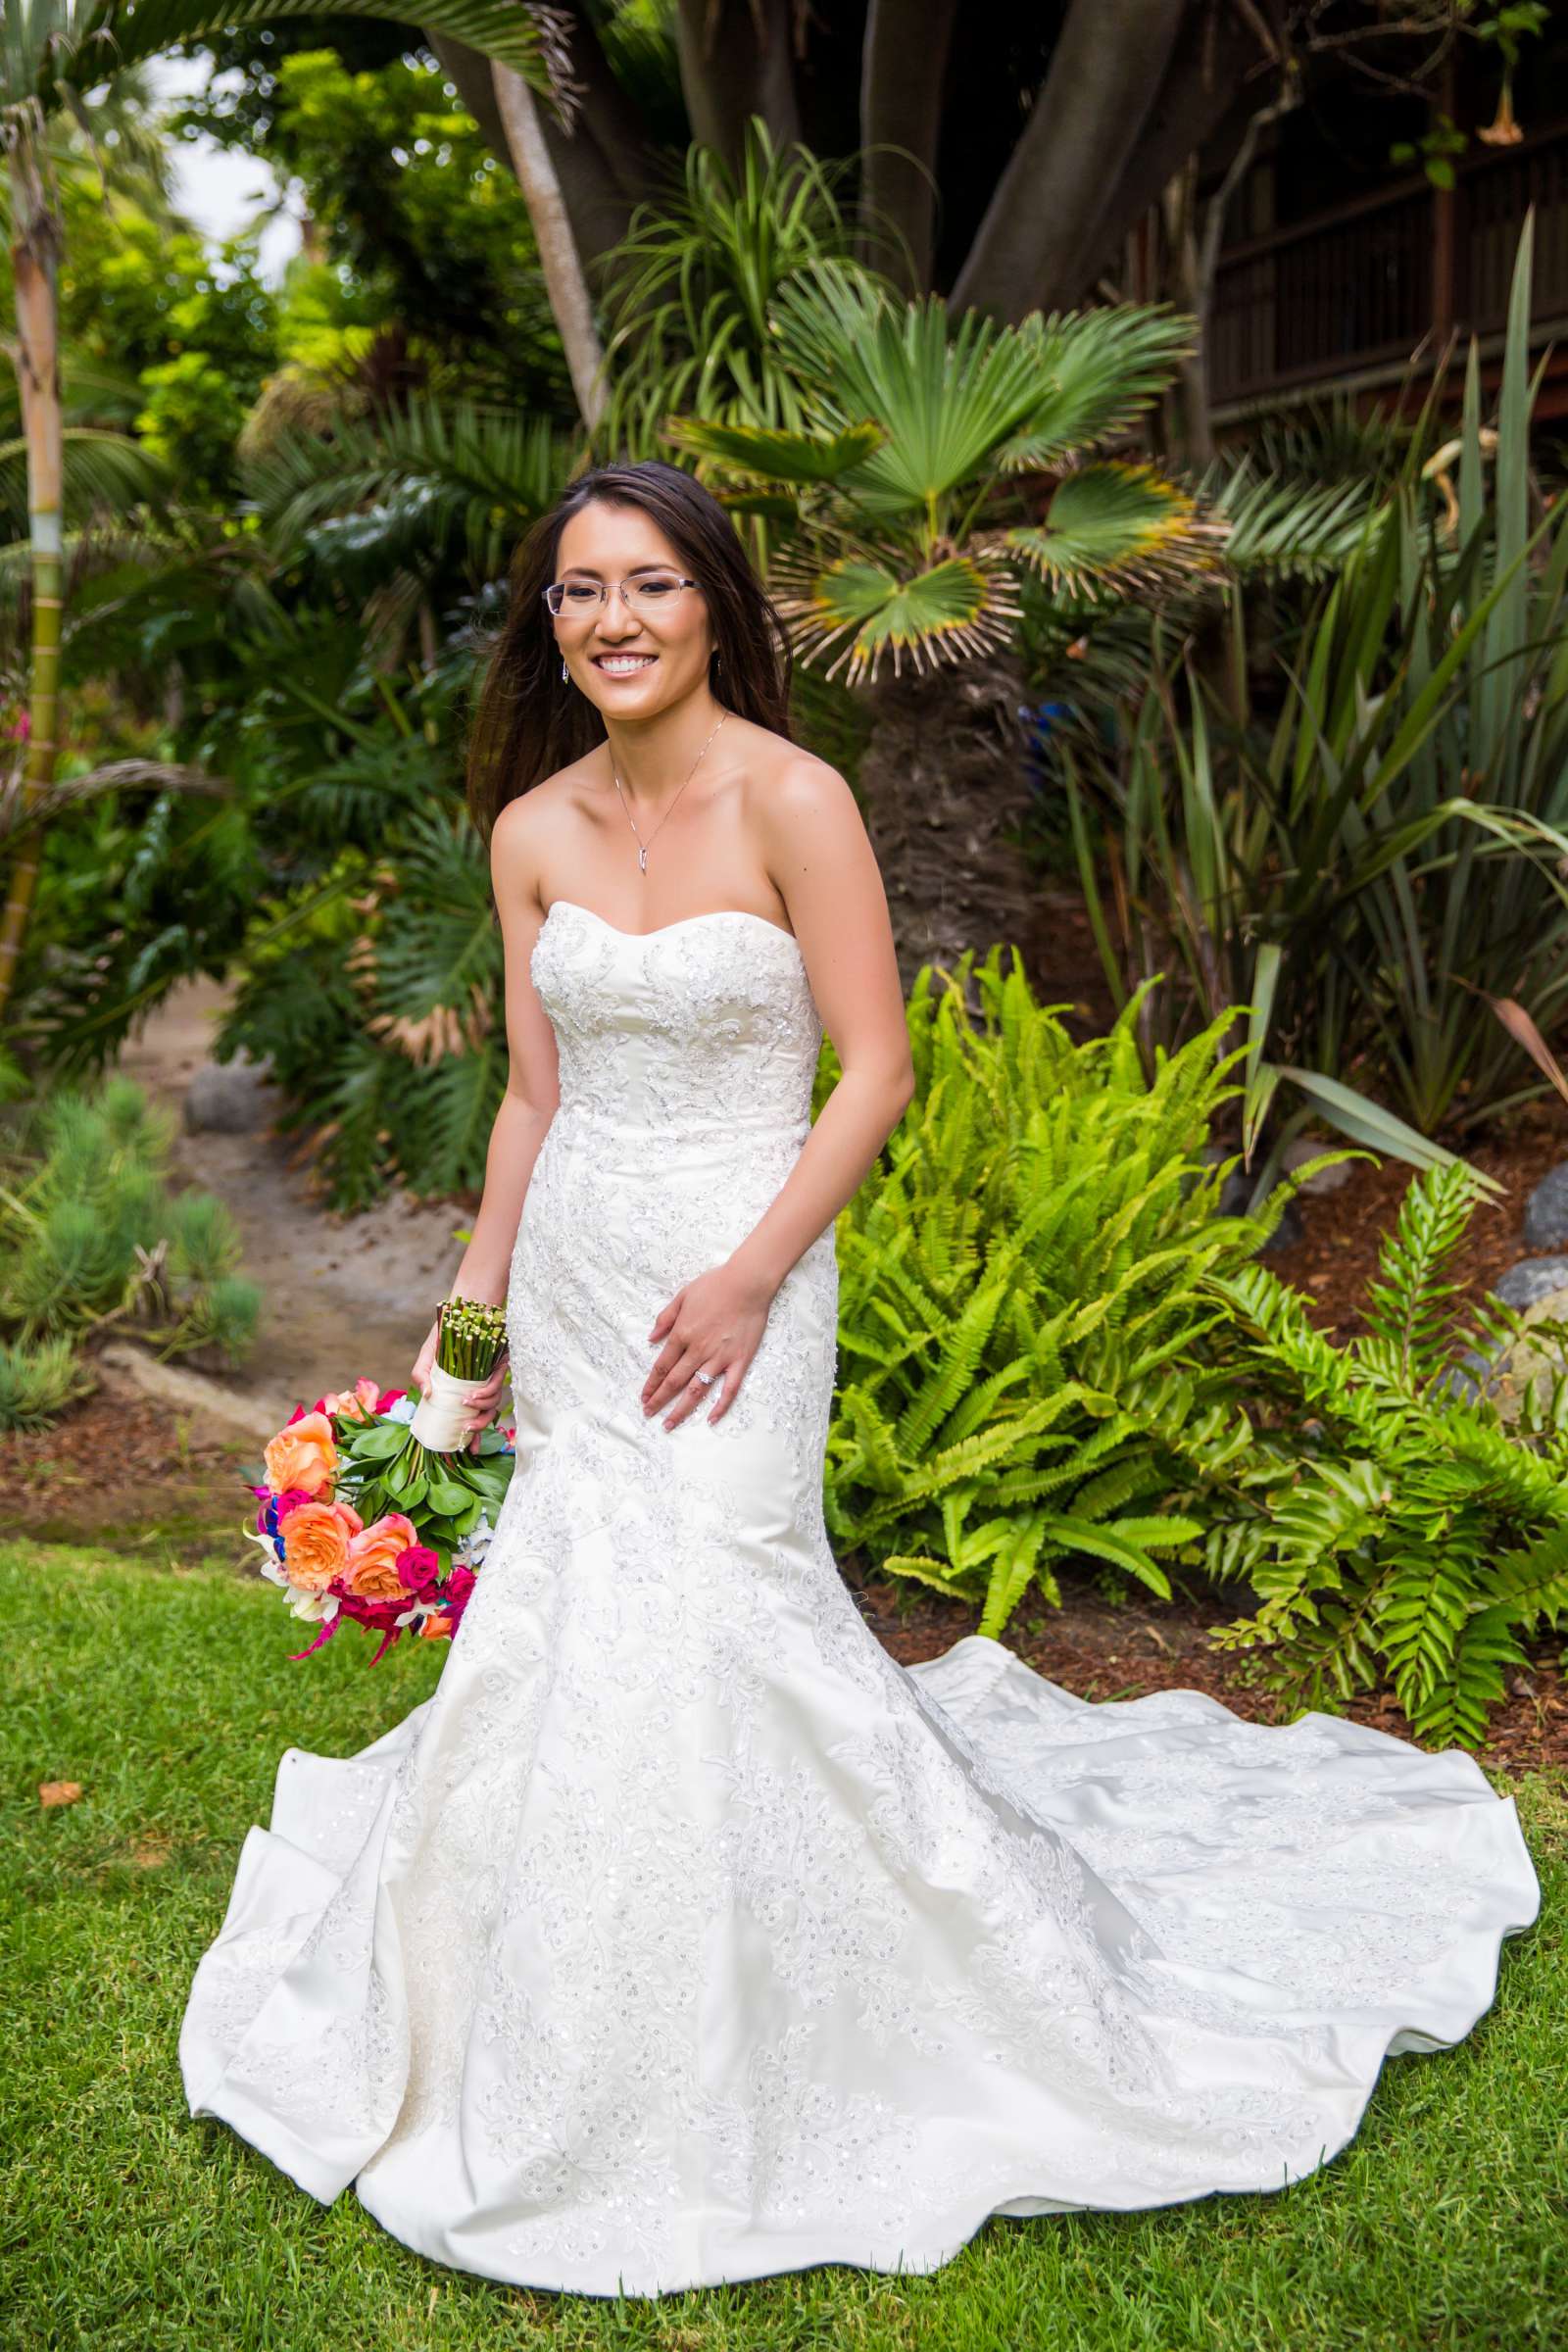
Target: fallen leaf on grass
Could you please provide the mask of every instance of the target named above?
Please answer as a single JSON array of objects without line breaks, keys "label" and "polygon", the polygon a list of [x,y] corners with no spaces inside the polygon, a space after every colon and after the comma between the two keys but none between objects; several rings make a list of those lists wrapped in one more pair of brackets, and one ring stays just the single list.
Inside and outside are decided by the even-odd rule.
[{"label": "fallen leaf on grass", "polygon": [[54,1781],[39,1784],[39,1799],[42,1806],[47,1808],[72,1804],[81,1799],[84,1793],[83,1785],[74,1781]]}]

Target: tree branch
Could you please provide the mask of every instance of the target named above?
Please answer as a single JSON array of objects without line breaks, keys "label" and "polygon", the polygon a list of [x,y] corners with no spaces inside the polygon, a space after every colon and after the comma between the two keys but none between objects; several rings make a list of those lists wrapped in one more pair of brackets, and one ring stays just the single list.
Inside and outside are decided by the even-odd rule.
[{"label": "tree branch", "polygon": [[1120,180],[1140,139],[1188,11],[1188,0],[1072,0],[1044,86],[997,187],[952,296],[956,308],[973,307],[1012,320],[1034,308],[1054,308],[1074,300],[1089,274],[1090,245],[1105,213],[1105,190]]},{"label": "tree branch", "polygon": [[862,258],[879,264],[911,294],[923,294],[930,287],[936,206],[936,166],[945,75],[957,0],[869,0],[863,48],[860,118],[864,167],[865,229],[861,239]]},{"label": "tree branch", "polygon": [[801,126],[794,74],[791,0],[677,0],[676,38],[682,84],[693,139],[717,151],[733,169],[741,162],[749,120],[760,115],[776,149],[800,139]]}]

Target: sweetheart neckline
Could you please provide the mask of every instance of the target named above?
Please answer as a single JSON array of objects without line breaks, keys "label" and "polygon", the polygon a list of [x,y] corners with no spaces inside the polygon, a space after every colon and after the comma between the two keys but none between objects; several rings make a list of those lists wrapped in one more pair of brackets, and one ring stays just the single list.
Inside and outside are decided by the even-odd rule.
[{"label": "sweetheart neckline", "polygon": [[642,933],[630,932],[612,922],[581,903],[558,896],[546,911],[545,920],[546,925],[558,907],[564,906],[584,914],[616,937],[631,941],[641,941],[656,938],[697,923],[718,919],[740,919],[758,924],[794,945],[804,959],[797,934],[748,909],[730,908],[708,910],[662,925]]}]

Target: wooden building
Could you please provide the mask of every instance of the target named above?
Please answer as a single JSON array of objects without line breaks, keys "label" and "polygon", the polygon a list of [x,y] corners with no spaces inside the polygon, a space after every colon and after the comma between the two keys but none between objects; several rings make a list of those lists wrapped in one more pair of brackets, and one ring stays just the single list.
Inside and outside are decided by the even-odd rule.
[{"label": "wooden building", "polygon": [[[1212,292],[1206,346],[1210,412],[1218,427],[1329,391],[1351,394],[1357,406],[1380,406],[1412,368],[1424,371],[1451,334],[1479,337],[1485,378],[1494,377],[1517,244],[1528,210],[1534,207],[1533,341],[1538,352],[1555,344],[1536,411],[1538,424],[1568,414],[1568,11],[1553,11],[1559,20],[1528,51],[1514,93],[1518,124],[1498,113],[1495,52],[1460,46],[1433,102],[1386,98],[1342,73],[1274,127],[1230,204]],[[1423,168],[1391,164],[1389,151],[1446,117],[1465,133],[1464,151],[1451,161],[1451,186],[1437,186]],[[1457,399],[1460,371],[1449,369],[1449,393]]]}]

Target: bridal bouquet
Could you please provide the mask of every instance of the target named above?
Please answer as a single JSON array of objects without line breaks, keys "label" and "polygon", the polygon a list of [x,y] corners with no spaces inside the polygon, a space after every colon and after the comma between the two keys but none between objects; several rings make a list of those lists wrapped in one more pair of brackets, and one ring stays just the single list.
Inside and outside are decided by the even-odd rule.
[{"label": "bridal bouquet", "polygon": [[253,1538],[263,1549],[262,1574],[286,1592],[293,1615],[321,1626],[304,1658],[352,1621],[382,1635],[372,1665],[408,1631],[426,1639],[450,1638],[461,1621],[515,1464],[511,1432],[484,1429],[474,1450],[463,1445],[463,1419],[472,1396],[492,1371],[505,1338],[503,1311],[461,1298],[442,1303],[430,1396],[415,1401],[403,1391],[382,1392],[367,1378],[297,1410],[265,1448],[266,1483],[253,1486],[259,1504]]}]

